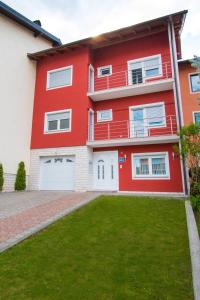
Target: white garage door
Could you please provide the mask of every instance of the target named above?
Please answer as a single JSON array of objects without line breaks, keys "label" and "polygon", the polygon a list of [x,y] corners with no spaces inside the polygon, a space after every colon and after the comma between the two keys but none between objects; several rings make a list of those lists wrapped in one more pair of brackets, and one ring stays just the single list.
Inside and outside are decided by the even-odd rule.
[{"label": "white garage door", "polygon": [[40,177],[40,190],[74,190],[75,180],[75,157],[73,156],[62,156],[60,157],[47,157],[41,158]]}]

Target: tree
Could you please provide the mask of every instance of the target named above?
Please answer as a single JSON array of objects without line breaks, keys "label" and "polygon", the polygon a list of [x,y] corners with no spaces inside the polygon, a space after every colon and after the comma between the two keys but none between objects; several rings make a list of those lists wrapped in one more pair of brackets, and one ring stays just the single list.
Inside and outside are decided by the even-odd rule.
[{"label": "tree", "polygon": [[20,162],[18,166],[17,174],[16,177],[15,186],[15,190],[19,191],[27,189],[26,188],[26,175],[25,166],[24,162]]},{"label": "tree", "polygon": [[0,191],[2,191],[4,182],[3,170],[3,166],[0,162]]}]

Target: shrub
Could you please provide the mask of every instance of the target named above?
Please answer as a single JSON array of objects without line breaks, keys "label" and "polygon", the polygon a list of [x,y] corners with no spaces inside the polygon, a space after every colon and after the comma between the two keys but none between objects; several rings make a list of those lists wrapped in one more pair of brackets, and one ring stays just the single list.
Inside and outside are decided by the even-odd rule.
[{"label": "shrub", "polygon": [[0,191],[2,191],[4,182],[3,171],[3,166],[4,165],[0,164]]},{"label": "shrub", "polygon": [[190,189],[190,195],[193,196],[200,196],[200,182],[192,182]]},{"label": "shrub", "polygon": [[193,209],[195,211],[200,213],[200,195],[199,195],[195,197],[193,196],[190,198]]},{"label": "shrub", "polygon": [[26,188],[26,174],[24,162],[20,162],[18,166],[17,174],[16,177],[15,186],[15,190],[19,191],[21,190],[25,190]]}]

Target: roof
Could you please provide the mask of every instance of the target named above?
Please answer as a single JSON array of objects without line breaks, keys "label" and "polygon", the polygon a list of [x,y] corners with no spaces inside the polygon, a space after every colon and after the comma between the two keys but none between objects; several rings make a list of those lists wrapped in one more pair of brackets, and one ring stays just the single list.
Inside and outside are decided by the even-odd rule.
[{"label": "roof", "polygon": [[190,63],[192,62],[189,62],[193,59],[191,58],[192,59],[188,59],[180,60],[178,62],[179,64]]},{"label": "roof", "polygon": [[46,39],[54,43],[52,44],[56,46],[57,46],[62,44],[60,39],[50,33],[45,30],[39,25],[30,20],[15,10],[1,1],[0,2],[0,13],[8,17],[25,27],[33,32],[36,36],[39,35],[43,36]]},{"label": "roof", "polygon": [[[73,50],[76,48],[86,47],[85,46],[95,49],[100,48],[118,43],[150,35],[161,32],[166,31],[169,20],[172,19],[174,23],[175,30],[175,34],[179,36],[182,30],[184,23],[185,18],[188,11],[184,10],[179,12],[151,20],[113,31],[105,33],[95,37],[91,37],[65,44],[61,46],[48,49],[38,52],[30,54],[29,52],[28,57],[35,60],[37,60],[48,55],[53,55],[57,53],[61,53]],[[181,54],[178,56],[181,57]]]}]

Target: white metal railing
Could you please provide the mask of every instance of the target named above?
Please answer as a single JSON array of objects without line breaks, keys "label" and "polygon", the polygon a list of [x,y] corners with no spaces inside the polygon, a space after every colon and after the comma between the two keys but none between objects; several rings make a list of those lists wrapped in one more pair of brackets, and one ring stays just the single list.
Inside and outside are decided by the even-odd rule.
[{"label": "white metal railing", "polygon": [[93,77],[93,83],[89,84],[89,92],[92,92],[102,90],[133,85],[137,86],[143,83],[151,82],[169,78],[172,78],[171,63],[169,62],[165,62],[161,64],[151,65],[151,67],[143,67],[135,69],[127,69],[127,65],[113,66],[116,71],[111,74],[112,75],[100,77],[96,74]]},{"label": "white metal railing", "polygon": [[113,121],[91,124],[92,128],[89,128],[89,132],[94,132],[87,137],[89,141],[107,140],[118,139],[129,139],[149,137],[153,137],[167,135],[172,135],[176,134],[177,130],[177,124],[175,115],[170,115],[163,117],[157,117],[147,118],[140,120],[135,121],[133,120],[127,120]]}]

